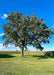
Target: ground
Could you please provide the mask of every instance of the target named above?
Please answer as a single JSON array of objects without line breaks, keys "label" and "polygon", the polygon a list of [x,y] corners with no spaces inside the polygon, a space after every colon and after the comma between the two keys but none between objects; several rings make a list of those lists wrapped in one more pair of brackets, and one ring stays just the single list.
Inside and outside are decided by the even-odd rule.
[{"label": "ground", "polygon": [[0,75],[54,75],[54,56],[48,56],[40,55],[36,55],[30,54],[32,55],[28,54],[25,54],[23,59],[22,57],[21,59],[20,54],[0,54]]}]

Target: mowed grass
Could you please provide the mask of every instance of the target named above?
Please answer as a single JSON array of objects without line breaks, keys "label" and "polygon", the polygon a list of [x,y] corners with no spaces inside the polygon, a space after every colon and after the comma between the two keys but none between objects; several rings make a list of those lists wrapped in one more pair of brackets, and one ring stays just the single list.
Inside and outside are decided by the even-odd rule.
[{"label": "mowed grass", "polygon": [[24,58],[22,58],[21,59],[20,54],[0,54],[0,75],[54,75],[54,56],[48,56],[40,55],[36,55],[30,54],[32,55],[26,54],[25,53]]}]

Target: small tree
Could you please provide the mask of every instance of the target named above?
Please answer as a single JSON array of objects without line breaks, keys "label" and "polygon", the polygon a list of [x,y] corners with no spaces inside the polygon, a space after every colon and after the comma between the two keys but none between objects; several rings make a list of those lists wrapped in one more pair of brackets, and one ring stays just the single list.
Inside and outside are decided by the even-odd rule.
[{"label": "small tree", "polygon": [[41,45],[42,41],[44,43],[49,43],[48,37],[52,38],[51,37],[51,36],[53,33],[53,31],[45,25],[42,18],[40,19],[39,19],[33,14],[30,19],[29,15],[23,16],[22,17],[22,12],[15,12],[17,13],[13,12],[7,17],[7,21],[8,20],[10,21],[4,25],[3,26],[4,34],[3,39],[5,39],[5,41],[3,45],[9,46],[8,45],[9,43],[13,43],[15,46],[19,46],[21,49],[21,57],[23,57],[23,54],[24,48],[28,48],[25,46],[30,45],[32,45],[38,49],[43,50],[43,47]]}]

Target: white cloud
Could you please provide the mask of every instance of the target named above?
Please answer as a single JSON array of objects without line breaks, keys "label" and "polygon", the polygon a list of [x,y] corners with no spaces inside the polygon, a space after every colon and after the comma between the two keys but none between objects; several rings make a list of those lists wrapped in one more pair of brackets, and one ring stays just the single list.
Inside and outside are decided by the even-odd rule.
[{"label": "white cloud", "polygon": [[3,44],[0,44],[1,47]]},{"label": "white cloud", "polygon": [[[12,45],[9,44],[6,48],[6,46],[2,46],[4,45],[0,43],[0,51],[13,51],[17,50],[20,51],[20,48],[19,47],[15,47],[12,43]],[[44,51],[54,51],[54,47],[50,47],[48,48],[47,46],[43,46],[44,48],[43,52]],[[27,46],[28,50],[33,51],[40,51],[32,46]]]},{"label": "white cloud", "polygon": [[8,15],[6,14],[2,14],[4,15],[0,17],[3,19],[7,18]]},{"label": "white cloud", "polygon": [[51,26],[54,27],[54,24]]},{"label": "white cloud", "polygon": [[7,17],[7,14],[4,14],[4,17]]},{"label": "white cloud", "polygon": [[52,27],[54,27],[53,25]]},{"label": "white cloud", "polygon": [[36,51],[37,49],[35,47],[31,46],[27,46],[28,50],[32,51]]},{"label": "white cloud", "polygon": [[2,49],[3,45],[4,44],[0,44],[0,49]]},{"label": "white cloud", "polygon": [[53,25],[54,25],[54,24],[53,23]]},{"label": "white cloud", "polygon": [[3,36],[4,34],[5,33],[1,33],[0,36]]},{"label": "white cloud", "polygon": [[15,45],[10,45],[10,44],[6,47],[7,46],[2,46],[4,45],[0,43],[0,51],[12,51],[19,50],[20,52],[20,48],[18,47],[13,46]]}]

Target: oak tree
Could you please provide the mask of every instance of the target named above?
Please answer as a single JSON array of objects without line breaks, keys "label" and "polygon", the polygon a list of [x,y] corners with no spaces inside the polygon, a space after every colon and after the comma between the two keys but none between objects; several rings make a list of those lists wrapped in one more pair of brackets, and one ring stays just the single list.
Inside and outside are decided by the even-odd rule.
[{"label": "oak tree", "polygon": [[28,16],[30,15],[22,16],[22,12],[11,12],[10,16],[9,14],[7,18],[8,21],[9,22],[4,25],[3,26],[4,33],[3,38],[4,40],[5,38],[5,41],[3,45],[9,46],[8,45],[9,43],[13,44],[17,47],[18,45],[21,49],[21,57],[23,57],[23,54],[24,48],[27,48],[27,45],[32,45],[38,49],[43,50],[43,46],[42,48],[41,43],[49,43],[49,36],[51,39],[51,37],[53,33],[53,31],[44,24],[46,23],[44,23],[42,18],[38,19],[33,13],[31,17]]}]

